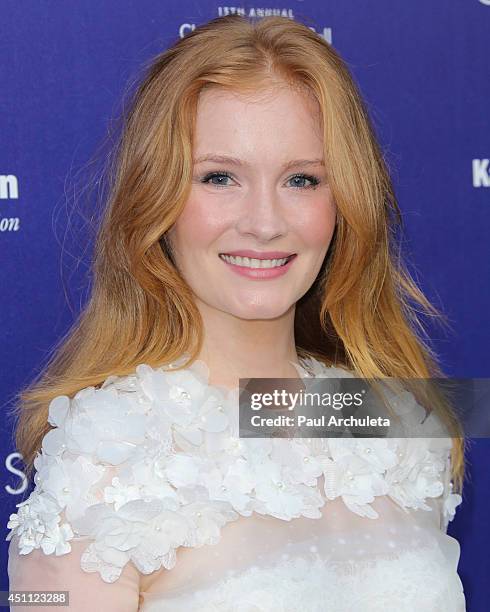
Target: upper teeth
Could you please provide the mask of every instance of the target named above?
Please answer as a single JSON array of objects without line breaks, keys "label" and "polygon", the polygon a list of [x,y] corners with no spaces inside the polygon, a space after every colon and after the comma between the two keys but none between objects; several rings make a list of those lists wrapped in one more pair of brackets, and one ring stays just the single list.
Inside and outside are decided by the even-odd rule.
[{"label": "upper teeth", "polygon": [[270,268],[283,265],[288,261],[289,257],[284,258],[280,259],[258,259],[245,257],[235,256],[220,254],[220,257],[224,260],[235,265],[243,266],[253,268]]}]

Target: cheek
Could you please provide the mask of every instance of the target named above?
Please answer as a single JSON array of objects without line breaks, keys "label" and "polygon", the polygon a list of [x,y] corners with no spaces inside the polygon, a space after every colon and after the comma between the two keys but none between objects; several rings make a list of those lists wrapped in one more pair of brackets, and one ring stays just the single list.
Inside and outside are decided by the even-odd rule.
[{"label": "cheek", "polygon": [[174,232],[177,243],[192,247],[198,246],[205,246],[210,243],[218,237],[227,223],[221,210],[218,210],[216,206],[209,205],[204,198],[193,197],[189,199],[182,213],[174,226]]},{"label": "cheek", "polygon": [[325,195],[316,201],[311,202],[311,206],[301,210],[301,214],[297,215],[295,219],[295,224],[296,230],[306,244],[310,246],[319,248],[328,246],[334,230],[336,221],[336,207],[333,201],[330,197],[325,200]]}]

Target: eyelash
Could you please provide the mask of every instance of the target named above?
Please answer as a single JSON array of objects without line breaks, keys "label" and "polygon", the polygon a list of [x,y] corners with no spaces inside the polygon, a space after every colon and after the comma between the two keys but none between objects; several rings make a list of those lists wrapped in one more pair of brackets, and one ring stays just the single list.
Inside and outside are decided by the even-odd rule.
[{"label": "eyelash", "polygon": [[[313,184],[303,187],[293,186],[293,189],[301,190],[306,189],[315,189],[319,185],[320,181],[316,176],[308,175],[303,173],[299,173],[292,176],[289,180],[296,178],[305,179],[311,182]],[[209,184],[210,179],[219,176],[223,176],[229,178],[234,178],[226,171],[215,171],[207,174],[199,179],[201,183],[205,184]],[[224,188],[229,186],[227,185],[211,184],[213,186],[219,188]]]}]

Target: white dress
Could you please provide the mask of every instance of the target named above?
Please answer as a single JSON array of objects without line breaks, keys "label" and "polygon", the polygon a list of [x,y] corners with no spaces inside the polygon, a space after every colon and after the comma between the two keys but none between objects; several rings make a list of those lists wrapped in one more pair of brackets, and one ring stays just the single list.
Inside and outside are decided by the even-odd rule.
[{"label": "white dress", "polygon": [[[8,522],[10,590],[69,590],[70,610],[168,612],[403,612],[464,612],[465,599],[457,568],[461,547],[446,531],[462,496],[450,492],[450,437],[411,438],[245,439],[238,438],[238,391],[208,385],[209,370],[199,361],[182,371],[139,365],[134,374],[122,377],[110,376],[100,388],[87,387],[73,397],[57,396],[49,406],[49,423],[55,427],[46,434],[36,461],[35,489]],[[341,377],[354,375],[343,368],[328,367],[311,357],[295,364],[301,377]],[[409,407],[412,415],[426,415],[411,393],[391,394],[391,405],[400,415]],[[432,412],[422,427],[441,426]]]}]

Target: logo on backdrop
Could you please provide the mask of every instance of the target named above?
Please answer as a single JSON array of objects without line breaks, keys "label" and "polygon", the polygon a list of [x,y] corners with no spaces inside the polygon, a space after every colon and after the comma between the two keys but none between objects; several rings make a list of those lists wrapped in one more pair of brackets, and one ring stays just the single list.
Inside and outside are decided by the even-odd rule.
[{"label": "logo on backdrop", "polygon": [[5,466],[8,472],[15,475],[19,480],[16,487],[13,487],[9,484],[5,485],[5,490],[10,494],[14,495],[18,495],[22,493],[27,489],[28,485],[28,480],[23,471],[18,468],[13,464],[15,460],[19,460],[22,465],[22,455],[18,452],[12,452],[6,456],[5,461]]},{"label": "logo on backdrop", "polygon": [[18,199],[18,181],[16,175],[0,175],[0,199]]},{"label": "logo on backdrop", "polygon": [[[490,159],[472,159],[472,167],[473,187],[490,187],[490,180],[489,167]],[[488,0],[489,4],[490,6],[490,0]]]},{"label": "logo on backdrop", "polygon": [[281,16],[288,17],[292,19],[294,18],[293,9],[289,8],[257,8],[251,7],[247,9],[242,7],[224,6],[218,6],[218,15],[221,16],[232,14],[239,14],[245,16],[254,17]]},{"label": "logo on backdrop", "polygon": [[[16,176],[11,174],[7,175],[0,175],[0,200],[16,200],[19,198],[18,189],[18,181]],[[4,217],[0,215],[0,232],[7,232],[18,231],[20,226],[20,219],[17,217]]]},{"label": "logo on backdrop", "polygon": [[[226,6],[218,6],[218,16],[222,16],[236,14],[251,17],[282,16],[294,19],[293,9],[289,8],[262,8],[250,7],[246,9],[244,7]],[[194,30],[197,24],[186,23],[182,23],[179,28],[179,34],[180,38],[184,38],[186,34]],[[318,33],[330,44],[332,44],[332,28],[323,27],[321,32]],[[316,32],[315,28],[308,26],[312,30]]]}]

